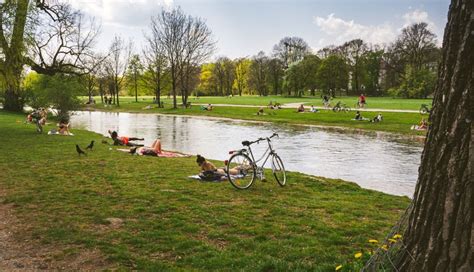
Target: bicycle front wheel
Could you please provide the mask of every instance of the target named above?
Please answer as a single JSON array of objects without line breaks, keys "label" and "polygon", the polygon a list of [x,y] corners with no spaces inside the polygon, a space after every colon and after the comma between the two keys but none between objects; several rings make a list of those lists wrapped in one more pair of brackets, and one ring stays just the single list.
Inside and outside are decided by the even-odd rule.
[{"label": "bicycle front wheel", "polygon": [[285,169],[283,163],[281,159],[278,155],[274,154],[272,157],[272,168],[273,174],[275,178],[280,186],[285,186],[286,182],[286,174]]},{"label": "bicycle front wheel", "polygon": [[226,168],[227,176],[229,181],[235,188],[240,189],[246,189],[250,187],[253,183],[256,177],[256,169],[254,164],[248,156],[244,154],[238,153],[231,156],[227,165],[227,170]]}]

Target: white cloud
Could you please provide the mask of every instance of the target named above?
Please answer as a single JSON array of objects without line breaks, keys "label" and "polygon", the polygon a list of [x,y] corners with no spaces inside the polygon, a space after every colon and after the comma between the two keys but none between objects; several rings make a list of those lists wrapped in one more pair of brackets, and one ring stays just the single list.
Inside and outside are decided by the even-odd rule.
[{"label": "white cloud", "polygon": [[140,27],[148,24],[151,16],[155,15],[162,7],[167,8],[173,5],[173,0],[69,0],[72,6],[82,11],[87,14],[95,17],[103,22],[103,24],[108,24],[117,26],[134,27]]},{"label": "white cloud", "polygon": [[416,9],[403,15],[402,18],[404,19],[404,23],[402,27],[403,28],[413,24],[416,23],[424,22],[428,24],[428,28],[433,31],[437,30],[436,29],[436,26],[434,22],[430,20],[427,12],[425,11],[420,10]]},{"label": "white cloud", "polygon": [[397,36],[391,25],[387,23],[379,25],[364,25],[356,23],[352,20],[346,20],[337,17],[332,13],[325,18],[317,16],[314,19],[315,24],[326,34],[331,37],[335,43],[341,43],[353,39],[360,38],[367,42],[381,44],[390,42]]}]

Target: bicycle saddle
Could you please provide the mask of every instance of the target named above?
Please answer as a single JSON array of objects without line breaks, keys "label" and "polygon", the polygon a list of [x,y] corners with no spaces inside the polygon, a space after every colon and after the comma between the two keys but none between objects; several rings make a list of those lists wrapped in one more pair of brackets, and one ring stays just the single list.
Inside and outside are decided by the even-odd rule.
[{"label": "bicycle saddle", "polygon": [[243,141],[242,144],[244,146],[249,146],[250,144],[250,142],[246,140],[247,141]]}]

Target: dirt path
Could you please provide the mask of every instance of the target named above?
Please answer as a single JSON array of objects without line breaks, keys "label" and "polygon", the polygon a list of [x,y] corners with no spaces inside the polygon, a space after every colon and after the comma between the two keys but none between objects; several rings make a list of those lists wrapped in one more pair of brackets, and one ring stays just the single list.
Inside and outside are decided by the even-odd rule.
[{"label": "dirt path", "polygon": [[110,267],[108,263],[99,250],[87,250],[75,247],[63,247],[56,245],[42,245],[37,241],[31,239],[28,230],[32,227],[26,223],[22,222],[14,215],[14,205],[5,203],[4,199],[6,194],[0,187],[0,271],[52,271],[63,270],[86,271],[102,270]]}]

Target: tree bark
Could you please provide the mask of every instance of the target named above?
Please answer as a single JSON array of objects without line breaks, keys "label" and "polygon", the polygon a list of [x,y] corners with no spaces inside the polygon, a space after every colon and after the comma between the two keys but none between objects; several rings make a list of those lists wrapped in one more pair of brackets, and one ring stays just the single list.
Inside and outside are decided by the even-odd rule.
[{"label": "tree bark", "polygon": [[443,45],[442,63],[438,72],[438,80],[433,103],[433,109],[430,119],[431,125],[429,129],[419,171],[419,176],[414,196],[414,207],[411,212],[407,231],[404,238],[407,250],[401,252],[398,264],[399,271],[474,271],[474,257],[473,253],[474,243],[473,231],[474,211],[474,143],[472,137],[474,130],[472,123],[473,119],[474,94],[474,0],[453,0],[450,7]]}]

